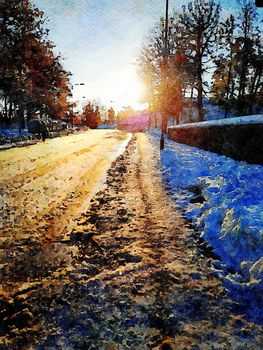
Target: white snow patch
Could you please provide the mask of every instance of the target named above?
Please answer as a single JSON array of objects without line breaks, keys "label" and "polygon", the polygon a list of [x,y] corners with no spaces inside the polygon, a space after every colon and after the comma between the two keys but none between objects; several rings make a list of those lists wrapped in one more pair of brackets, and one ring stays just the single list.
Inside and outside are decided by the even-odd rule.
[{"label": "white snow patch", "polygon": [[201,122],[182,124],[179,126],[174,126],[170,128],[178,128],[176,127],[184,128],[188,128],[206,126],[230,125],[234,125],[255,124],[263,124],[263,114],[260,114],[256,115],[251,115],[247,116],[235,117],[223,119],[212,120]]}]

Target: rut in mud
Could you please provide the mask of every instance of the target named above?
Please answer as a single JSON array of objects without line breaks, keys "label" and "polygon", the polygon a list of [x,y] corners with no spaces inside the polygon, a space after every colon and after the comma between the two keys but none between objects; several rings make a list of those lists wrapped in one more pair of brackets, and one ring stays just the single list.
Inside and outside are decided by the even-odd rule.
[{"label": "rut in mud", "polygon": [[175,209],[174,204],[165,193],[158,169],[158,153],[144,134],[138,134],[130,142],[124,154],[115,161],[108,173],[105,189],[95,196],[88,211],[79,217],[78,221],[68,238],[61,238],[60,244],[70,255],[70,260],[60,260],[60,266],[49,265],[53,273],[35,277],[35,283],[4,301],[1,308],[2,330],[3,349],[48,349],[137,349],[259,349],[262,343],[261,328],[244,320],[242,316],[235,314],[235,304],[228,299],[226,291],[211,269],[211,260],[199,254],[196,248],[194,233],[181,216]]}]

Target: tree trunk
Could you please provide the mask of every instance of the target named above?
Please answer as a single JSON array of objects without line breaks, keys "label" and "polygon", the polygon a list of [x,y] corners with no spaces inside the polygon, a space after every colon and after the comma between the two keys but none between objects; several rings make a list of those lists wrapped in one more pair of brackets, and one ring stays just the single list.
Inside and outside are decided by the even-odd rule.
[{"label": "tree trunk", "polygon": [[29,122],[32,118],[33,114],[32,110],[28,109],[27,112],[27,122]]},{"label": "tree trunk", "polygon": [[242,112],[244,108],[244,92],[246,84],[246,64],[243,60],[242,65],[241,72],[239,82],[238,100],[238,108],[239,112]]},{"label": "tree trunk", "polygon": [[11,124],[11,119],[9,119],[8,114],[8,107],[7,96],[5,96],[4,99],[4,119],[6,124]]},{"label": "tree trunk", "polygon": [[257,93],[260,86],[262,73],[262,68],[258,69],[257,69],[254,75],[253,83],[252,84],[250,96],[249,101],[249,114],[252,114],[253,112],[253,105],[256,99]]},{"label": "tree trunk", "polygon": [[[203,47],[199,46],[197,52],[197,88],[198,92],[197,99],[197,103],[198,111],[199,121],[203,121],[204,120],[203,111],[203,91],[202,72],[202,57],[201,52],[202,48]],[[199,44],[201,44],[201,38],[199,41]]]},{"label": "tree trunk", "polygon": [[18,113],[19,129],[20,134],[21,134],[22,130],[25,126],[24,115],[24,110],[20,108],[19,107]]},{"label": "tree trunk", "polygon": [[230,90],[230,84],[232,80],[232,64],[233,56],[231,46],[230,47],[230,59],[228,73],[227,83],[226,94],[226,102],[225,113],[224,117],[227,118],[228,110],[229,110],[228,106],[228,102]]},{"label": "tree trunk", "polygon": [[168,116],[166,112],[163,113],[163,118],[162,129],[164,134],[167,134],[168,118]]},{"label": "tree trunk", "polygon": [[191,89],[191,93],[190,97],[191,103],[193,99],[193,95],[194,87],[192,84]]},{"label": "tree trunk", "polygon": [[198,81],[198,90],[197,103],[198,111],[199,121],[203,121],[203,91],[202,76],[202,72],[201,67],[198,67],[198,73],[197,71]]},{"label": "tree trunk", "polygon": [[148,132],[150,130],[151,124],[151,114],[152,116],[151,110],[151,106],[149,103],[148,117]]},{"label": "tree trunk", "polygon": [[157,114],[158,113],[154,112],[154,128],[156,129],[158,127],[157,122]]},{"label": "tree trunk", "polygon": [[8,113],[8,117],[11,121],[12,120],[13,108],[13,103],[11,102],[9,104]]}]

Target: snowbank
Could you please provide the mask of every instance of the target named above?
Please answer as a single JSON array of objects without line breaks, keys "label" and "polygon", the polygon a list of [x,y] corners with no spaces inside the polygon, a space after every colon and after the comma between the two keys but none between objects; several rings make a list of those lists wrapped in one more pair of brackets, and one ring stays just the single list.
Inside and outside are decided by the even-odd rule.
[{"label": "snowbank", "polygon": [[[178,127],[183,128],[199,127],[208,126],[229,125],[259,124],[263,124],[263,114],[259,114],[255,115],[251,115],[247,116],[235,117],[223,119],[212,120],[201,122],[192,123],[186,124],[182,124]],[[177,128],[176,125],[175,128]]]},{"label": "snowbank", "polygon": [[[263,287],[263,191],[263,166],[251,165],[209,152],[185,145],[175,143],[171,141],[166,141],[165,149],[162,153],[161,158],[163,169],[163,175],[179,208],[183,209],[188,219],[192,221],[201,233],[202,237],[213,247],[216,253],[221,259],[220,267],[228,275],[228,279],[243,285],[255,285]],[[151,137],[157,142],[159,141],[155,135]]]}]

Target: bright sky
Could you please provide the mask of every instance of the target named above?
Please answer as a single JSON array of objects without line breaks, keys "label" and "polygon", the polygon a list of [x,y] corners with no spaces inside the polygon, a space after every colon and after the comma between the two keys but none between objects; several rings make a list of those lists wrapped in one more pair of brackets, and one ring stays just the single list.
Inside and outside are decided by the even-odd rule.
[{"label": "bright sky", "polygon": [[[164,16],[165,8],[165,0],[33,0],[40,10],[44,11],[49,20],[47,26],[50,30],[50,38],[56,45],[56,52],[60,52],[65,59],[63,66],[73,74],[72,83],[85,83],[85,86],[75,86],[73,92],[74,100],[78,100],[83,104],[85,99],[96,99],[108,106],[112,106],[119,110],[124,106],[140,107],[140,100],[142,96],[143,89],[136,72],[138,68],[136,63],[142,43],[150,28],[159,20],[160,16]],[[170,11],[174,8],[181,8],[181,4],[188,4],[186,0],[170,0]],[[224,0],[227,10],[238,7],[236,0]]]}]

